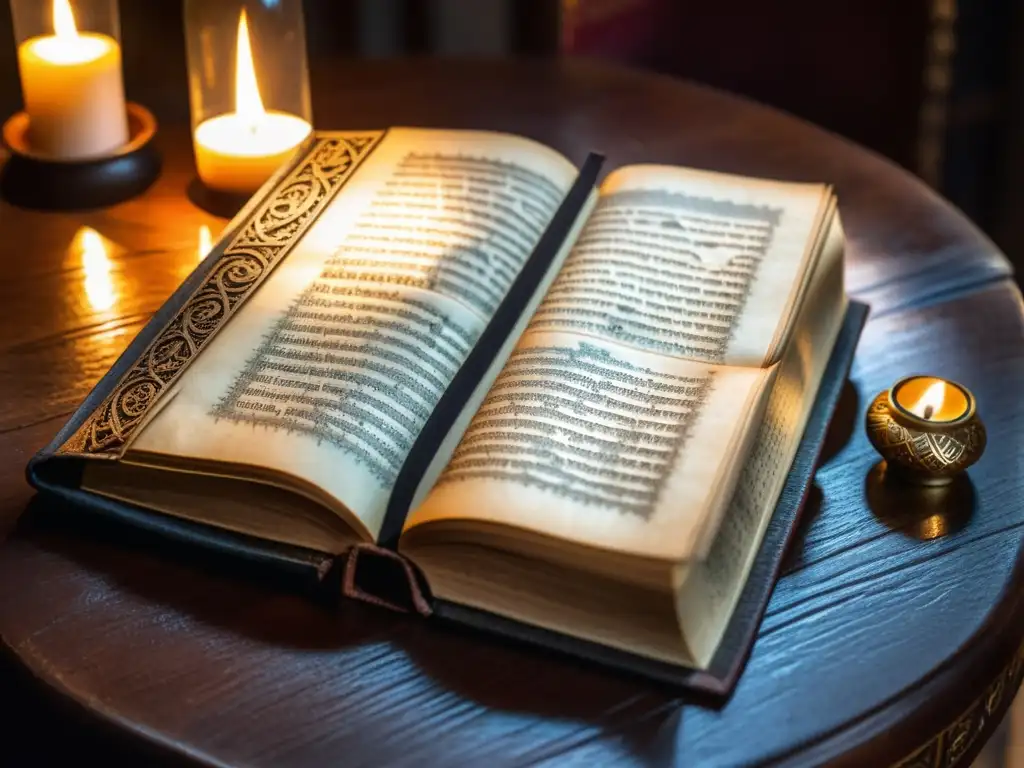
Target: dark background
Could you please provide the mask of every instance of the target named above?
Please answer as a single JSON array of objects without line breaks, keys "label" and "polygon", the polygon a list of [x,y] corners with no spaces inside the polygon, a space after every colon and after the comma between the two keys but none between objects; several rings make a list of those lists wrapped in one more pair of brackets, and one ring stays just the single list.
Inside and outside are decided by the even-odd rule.
[{"label": "dark background", "polygon": [[[790,111],[881,153],[916,174],[964,210],[1017,263],[1024,251],[1024,227],[1014,214],[1021,196],[1016,181],[1024,156],[1021,127],[1024,120],[1024,56],[1017,51],[1024,26],[1024,4],[1006,0],[800,0],[770,3],[756,0],[410,0],[304,0],[311,56],[483,55],[582,55],[606,58],[727,89]],[[126,84],[130,97],[152,107],[160,119],[182,119],[187,107],[181,0],[121,2]],[[8,5],[0,8],[0,37],[12,42],[0,48],[0,107],[6,114],[18,108],[20,101]]]},{"label": "dark background", "polygon": [[[584,55],[601,57],[734,91],[794,113],[879,152],[910,171],[961,207],[1018,264],[1024,264],[1024,217],[1016,215],[1022,197],[1017,180],[1024,165],[1024,35],[1024,3],[1001,0],[678,0],[305,0],[310,56],[384,57],[405,55],[534,56]],[[129,97],[150,107],[161,121],[184,121],[188,111],[181,0],[125,0],[121,3],[126,85]],[[0,677],[0,705],[8,734],[23,734],[11,753],[0,756],[0,765],[49,764],[41,755],[63,753],[62,744],[80,755],[96,750],[101,735],[91,726],[64,732],[58,742],[31,733],[47,730],[52,703],[22,677]],[[0,5],[0,59],[0,110],[5,116],[21,106],[8,4]],[[73,723],[77,713],[65,703],[56,708]]]},{"label": "dark background", "polygon": [[[734,91],[794,113],[881,153],[917,175],[964,210],[1017,263],[1024,259],[1024,224],[1015,213],[1021,198],[1016,181],[1024,161],[1024,55],[1019,51],[1024,29],[1024,3],[1002,0],[790,0],[771,3],[756,0],[304,0],[311,57],[332,54],[367,57],[418,55],[496,56],[517,55],[581,55],[601,57]],[[126,85],[130,97],[151,107],[161,120],[180,120],[188,113],[181,0],[135,0],[121,3]],[[1,4],[0,37],[12,43],[0,46],[0,109],[6,114],[18,108],[20,100],[8,6]]]}]

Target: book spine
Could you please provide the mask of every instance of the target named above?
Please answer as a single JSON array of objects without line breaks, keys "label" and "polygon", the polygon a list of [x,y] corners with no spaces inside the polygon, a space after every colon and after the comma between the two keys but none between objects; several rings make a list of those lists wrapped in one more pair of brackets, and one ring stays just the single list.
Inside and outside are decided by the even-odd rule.
[{"label": "book spine", "polygon": [[456,373],[420,431],[399,473],[385,513],[378,539],[379,545],[396,550],[408,511],[413,507],[417,490],[445,441],[452,434],[459,417],[490,367],[511,351],[508,347],[518,321],[528,312],[528,306],[549,274],[549,270],[578,220],[595,188],[604,160],[602,155],[590,153],[575,181],[526,262],[471,351]]}]

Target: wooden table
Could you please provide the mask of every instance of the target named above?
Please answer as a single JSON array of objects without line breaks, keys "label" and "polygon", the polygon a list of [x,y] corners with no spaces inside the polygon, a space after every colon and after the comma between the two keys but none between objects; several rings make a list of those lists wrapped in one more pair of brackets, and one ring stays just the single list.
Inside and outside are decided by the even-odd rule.
[{"label": "wooden table", "polygon": [[[185,756],[205,764],[258,766],[668,763],[723,765],[762,761],[858,765],[966,765],[1005,711],[1024,671],[1021,538],[1024,520],[1024,400],[1024,337],[1020,297],[1004,257],[956,211],[908,175],[853,145],[779,113],[697,86],[591,63],[418,63],[334,64],[314,70],[315,110],[320,127],[369,128],[398,124],[500,129],[546,141],[579,163],[591,148],[608,154],[609,166],[651,160],[800,180],[829,180],[837,186],[848,239],[848,292],[874,306],[810,507],[736,694],[721,711],[705,709],[645,682],[357,604],[329,608],[239,574],[197,565],[180,552],[125,545],[114,536],[47,521],[45,505],[0,546],[0,633],[21,719],[42,721],[50,737],[30,739],[32,756],[103,749]],[[0,313],[0,442],[6,459],[0,477],[0,520],[9,530],[32,496],[21,475],[29,455],[44,444],[141,325],[194,265],[199,225],[224,225],[189,204],[184,193],[193,173],[186,127],[164,124],[161,140],[168,168],[148,195],[113,209],[78,215],[55,215],[0,208],[0,248],[6,269]],[[922,520],[905,501],[867,503],[874,456],[861,425],[868,399],[903,374],[936,371],[972,387],[989,428],[989,451],[971,472],[974,499]],[[109,258],[68,255],[67,247],[81,226],[91,226],[119,247]],[[44,714],[26,704],[29,695],[47,700]]]}]

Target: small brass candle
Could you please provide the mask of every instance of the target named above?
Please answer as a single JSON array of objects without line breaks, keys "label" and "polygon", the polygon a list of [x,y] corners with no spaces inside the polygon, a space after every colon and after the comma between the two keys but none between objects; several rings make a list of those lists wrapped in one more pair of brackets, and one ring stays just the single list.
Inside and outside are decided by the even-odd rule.
[{"label": "small brass candle", "polygon": [[901,379],[891,388],[878,394],[867,411],[866,426],[870,441],[886,461],[892,474],[908,481],[926,485],[942,485],[951,482],[954,477],[980,459],[986,444],[986,431],[978,415],[974,396],[965,386],[939,377],[918,375]]}]

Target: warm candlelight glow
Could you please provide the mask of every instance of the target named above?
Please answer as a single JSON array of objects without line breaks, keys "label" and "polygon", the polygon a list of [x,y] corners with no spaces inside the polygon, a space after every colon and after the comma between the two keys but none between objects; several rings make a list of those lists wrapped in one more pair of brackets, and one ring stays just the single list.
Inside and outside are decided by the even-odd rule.
[{"label": "warm candlelight glow", "polygon": [[53,25],[56,36],[66,42],[72,41],[78,37],[78,32],[73,13],[68,0],[54,0],[52,12]]},{"label": "warm candlelight glow", "polygon": [[941,409],[945,399],[946,386],[945,382],[937,381],[930,386],[918,400],[909,410],[914,414],[924,419],[931,419],[934,414]]},{"label": "warm candlelight glow", "polygon": [[116,298],[111,272],[112,266],[105,241],[95,230],[84,226],[76,235],[77,246],[80,252],[85,278],[84,286],[87,299],[94,310],[100,312],[108,310],[114,305]]},{"label": "warm candlelight glow", "polygon": [[90,158],[105,155],[124,145],[130,139],[121,68],[121,53],[115,24],[108,19],[105,29],[80,29],[79,22],[101,24],[105,14],[94,12],[94,5],[115,0],[32,0],[38,9],[31,14],[36,26],[16,33],[22,41],[18,47],[18,65],[28,125],[26,140],[34,153],[64,159]]},{"label": "warm candlelight glow", "polygon": [[108,52],[109,43],[99,35],[82,35],[78,31],[73,11],[68,0],[53,0],[52,11],[52,21],[55,34],[38,39],[34,45],[35,53],[41,58],[58,65],[76,65],[98,59]]},{"label": "warm candlelight glow", "polygon": [[906,414],[927,421],[937,423],[954,421],[964,416],[971,409],[967,394],[961,387],[939,377],[925,376],[915,376],[907,379],[900,383],[895,390],[893,396],[896,403]]},{"label": "warm candlelight glow", "polygon": [[204,260],[212,248],[212,237],[211,232],[208,226],[204,224],[199,227],[197,254],[200,262]]},{"label": "warm candlelight glow", "polygon": [[256,130],[264,118],[266,113],[260,93],[255,68],[248,28],[247,14],[243,7],[240,16],[237,35],[235,91],[235,108],[237,113]]},{"label": "warm candlelight glow", "polygon": [[266,109],[260,91],[253,54],[247,13],[243,8],[238,21],[235,63],[234,111],[213,117],[198,125],[195,131],[197,165],[200,177],[206,185],[214,189],[235,194],[252,194],[289,158],[295,149],[311,133],[311,126],[306,120],[291,114]]}]

